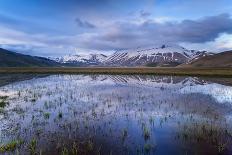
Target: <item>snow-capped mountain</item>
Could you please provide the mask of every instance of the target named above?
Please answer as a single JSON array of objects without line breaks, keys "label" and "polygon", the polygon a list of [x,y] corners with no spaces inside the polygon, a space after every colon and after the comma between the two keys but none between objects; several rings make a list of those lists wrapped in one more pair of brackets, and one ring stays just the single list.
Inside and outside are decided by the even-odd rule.
[{"label": "snow-capped mountain", "polygon": [[171,66],[169,65],[175,66],[180,64],[185,63],[195,58],[207,55],[206,51],[201,52],[201,51],[192,50],[188,50],[180,46],[176,45],[161,45],[161,46],[145,48],[139,48],[135,49],[118,51],[116,52],[112,55],[108,57],[104,63],[108,65],[117,66],[137,66],[149,64],[152,64],[156,66],[166,66],[164,65]]},{"label": "snow-capped mountain", "polygon": [[158,66],[177,66],[177,65],[190,62],[192,60],[200,58],[212,53],[209,53],[205,51],[188,50],[182,47],[177,45],[172,45],[164,44],[162,45],[150,47],[133,49],[117,51],[111,55],[107,56],[103,54],[97,54],[75,55],[70,55],[54,59],[56,61],[60,63],[71,64],[82,66],[96,65],[107,66],[143,66],[147,65]]},{"label": "snow-capped mountain", "polygon": [[98,65],[102,64],[102,62],[106,60],[107,56],[103,54],[87,54],[83,55],[69,55],[53,59],[56,61],[60,63],[71,64],[82,65],[86,66],[84,65]]}]

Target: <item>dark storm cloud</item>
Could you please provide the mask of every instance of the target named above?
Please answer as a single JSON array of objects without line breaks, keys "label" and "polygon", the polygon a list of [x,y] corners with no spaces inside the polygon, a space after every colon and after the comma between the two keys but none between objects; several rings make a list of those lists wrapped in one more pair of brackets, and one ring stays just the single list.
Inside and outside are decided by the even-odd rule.
[{"label": "dark storm cloud", "polygon": [[94,28],[97,27],[93,24],[87,21],[81,20],[80,18],[76,18],[75,21],[79,27],[84,28]]},{"label": "dark storm cloud", "polygon": [[180,22],[170,22],[160,23],[153,20],[148,20],[140,24],[136,24],[127,22],[119,23],[115,23],[113,29],[109,29],[105,31],[101,34],[90,37],[88,35],[88,39],[81,43],[86,46],[84,47],[96,48],[100,50],[111,49],[127,48],[131,48],[139,46],[145,46],[152,45],[164,42],[180,43],[184,42],[191,43],[204,43],[209,41],[213,41],[218,38],[220,34],[224,33],[231,34],[232,32],[232,20],[228,14],[219,14],[221,15],[207,17],[196,20],[184,20]]}]

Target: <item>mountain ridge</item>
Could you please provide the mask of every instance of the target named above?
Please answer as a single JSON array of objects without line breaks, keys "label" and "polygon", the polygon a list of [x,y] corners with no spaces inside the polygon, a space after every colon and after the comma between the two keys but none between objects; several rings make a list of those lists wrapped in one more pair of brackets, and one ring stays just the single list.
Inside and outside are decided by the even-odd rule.
[{"label": "mountain ridge", "polygon": [[183,67],[232,67],[232,50],[228,51],[227,51],[219,53],[212,55],[210,55],[203,57],[200,58],[189,62],[189,63],[181,65]]},{"label": "mountain ridge", "polygon": [[49,58],[34,56],[26,55],[14,52],[1,48],[0,49],[0,67],[45,67],[60,66],[60,64],[55,61],[48,59]]}]

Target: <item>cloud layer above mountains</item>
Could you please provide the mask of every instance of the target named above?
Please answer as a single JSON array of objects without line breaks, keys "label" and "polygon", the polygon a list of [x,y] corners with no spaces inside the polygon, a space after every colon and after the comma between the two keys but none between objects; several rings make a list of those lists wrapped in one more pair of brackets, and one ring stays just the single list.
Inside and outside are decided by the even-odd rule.
[{"label": "cloud layer above mountains", "polygon": [[[107,52],[121,49],[134,48],[141,46],[151,46],[156,44],[171,43],[186,45],[189,48],[195,48],[205,50],[223,50],[232,48],[232,43],[230,38],[232,35],[232,18],[228,10],[232,9],[232,3],[228,0],[217,1],[215,0],[202,2],[197,0],[184,1],[172,0],[146,0],[141,2],[137,0],[120,1],[105,0],[101,1],[91,0],[83,1],[79,0],[61,1],[58,2],[53,0],[49,1],[42,0],[39,2],[35,0],[24,2],[9,0],[8,2],[0,1],[0,46],[33,55],[50,56],[55,56],[69,54],[73,54],[77,51],[86,52],[92,51],[99,52]],[[13,2],[19,5],[11,6]]]}]

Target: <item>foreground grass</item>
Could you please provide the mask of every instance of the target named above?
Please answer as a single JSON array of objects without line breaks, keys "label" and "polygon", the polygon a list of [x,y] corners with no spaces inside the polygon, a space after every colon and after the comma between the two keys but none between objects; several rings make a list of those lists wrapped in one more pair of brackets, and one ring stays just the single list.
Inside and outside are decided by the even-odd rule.
[{"label": "foreground grass", "polygon": [[0,146],[0,153],[4,153],[9,151],[13,151],[23,143],[23,141],[21,140],[15,140],[11,141],[6,144],[4,144]]},{"label": "foreground grass", "polygon": [[20,67],[8,67],[4,68],[0,68],[0,73],[30,73],[55,74],[59,73],[60,74],[67,74],[65,73],[72,74],[143,74],[162,75],[170,75],[191,76],[202,76],[223,77],[232,77],[232,68],[162,68],[140,67],[89,67],[30,67],[26,68]]}]

